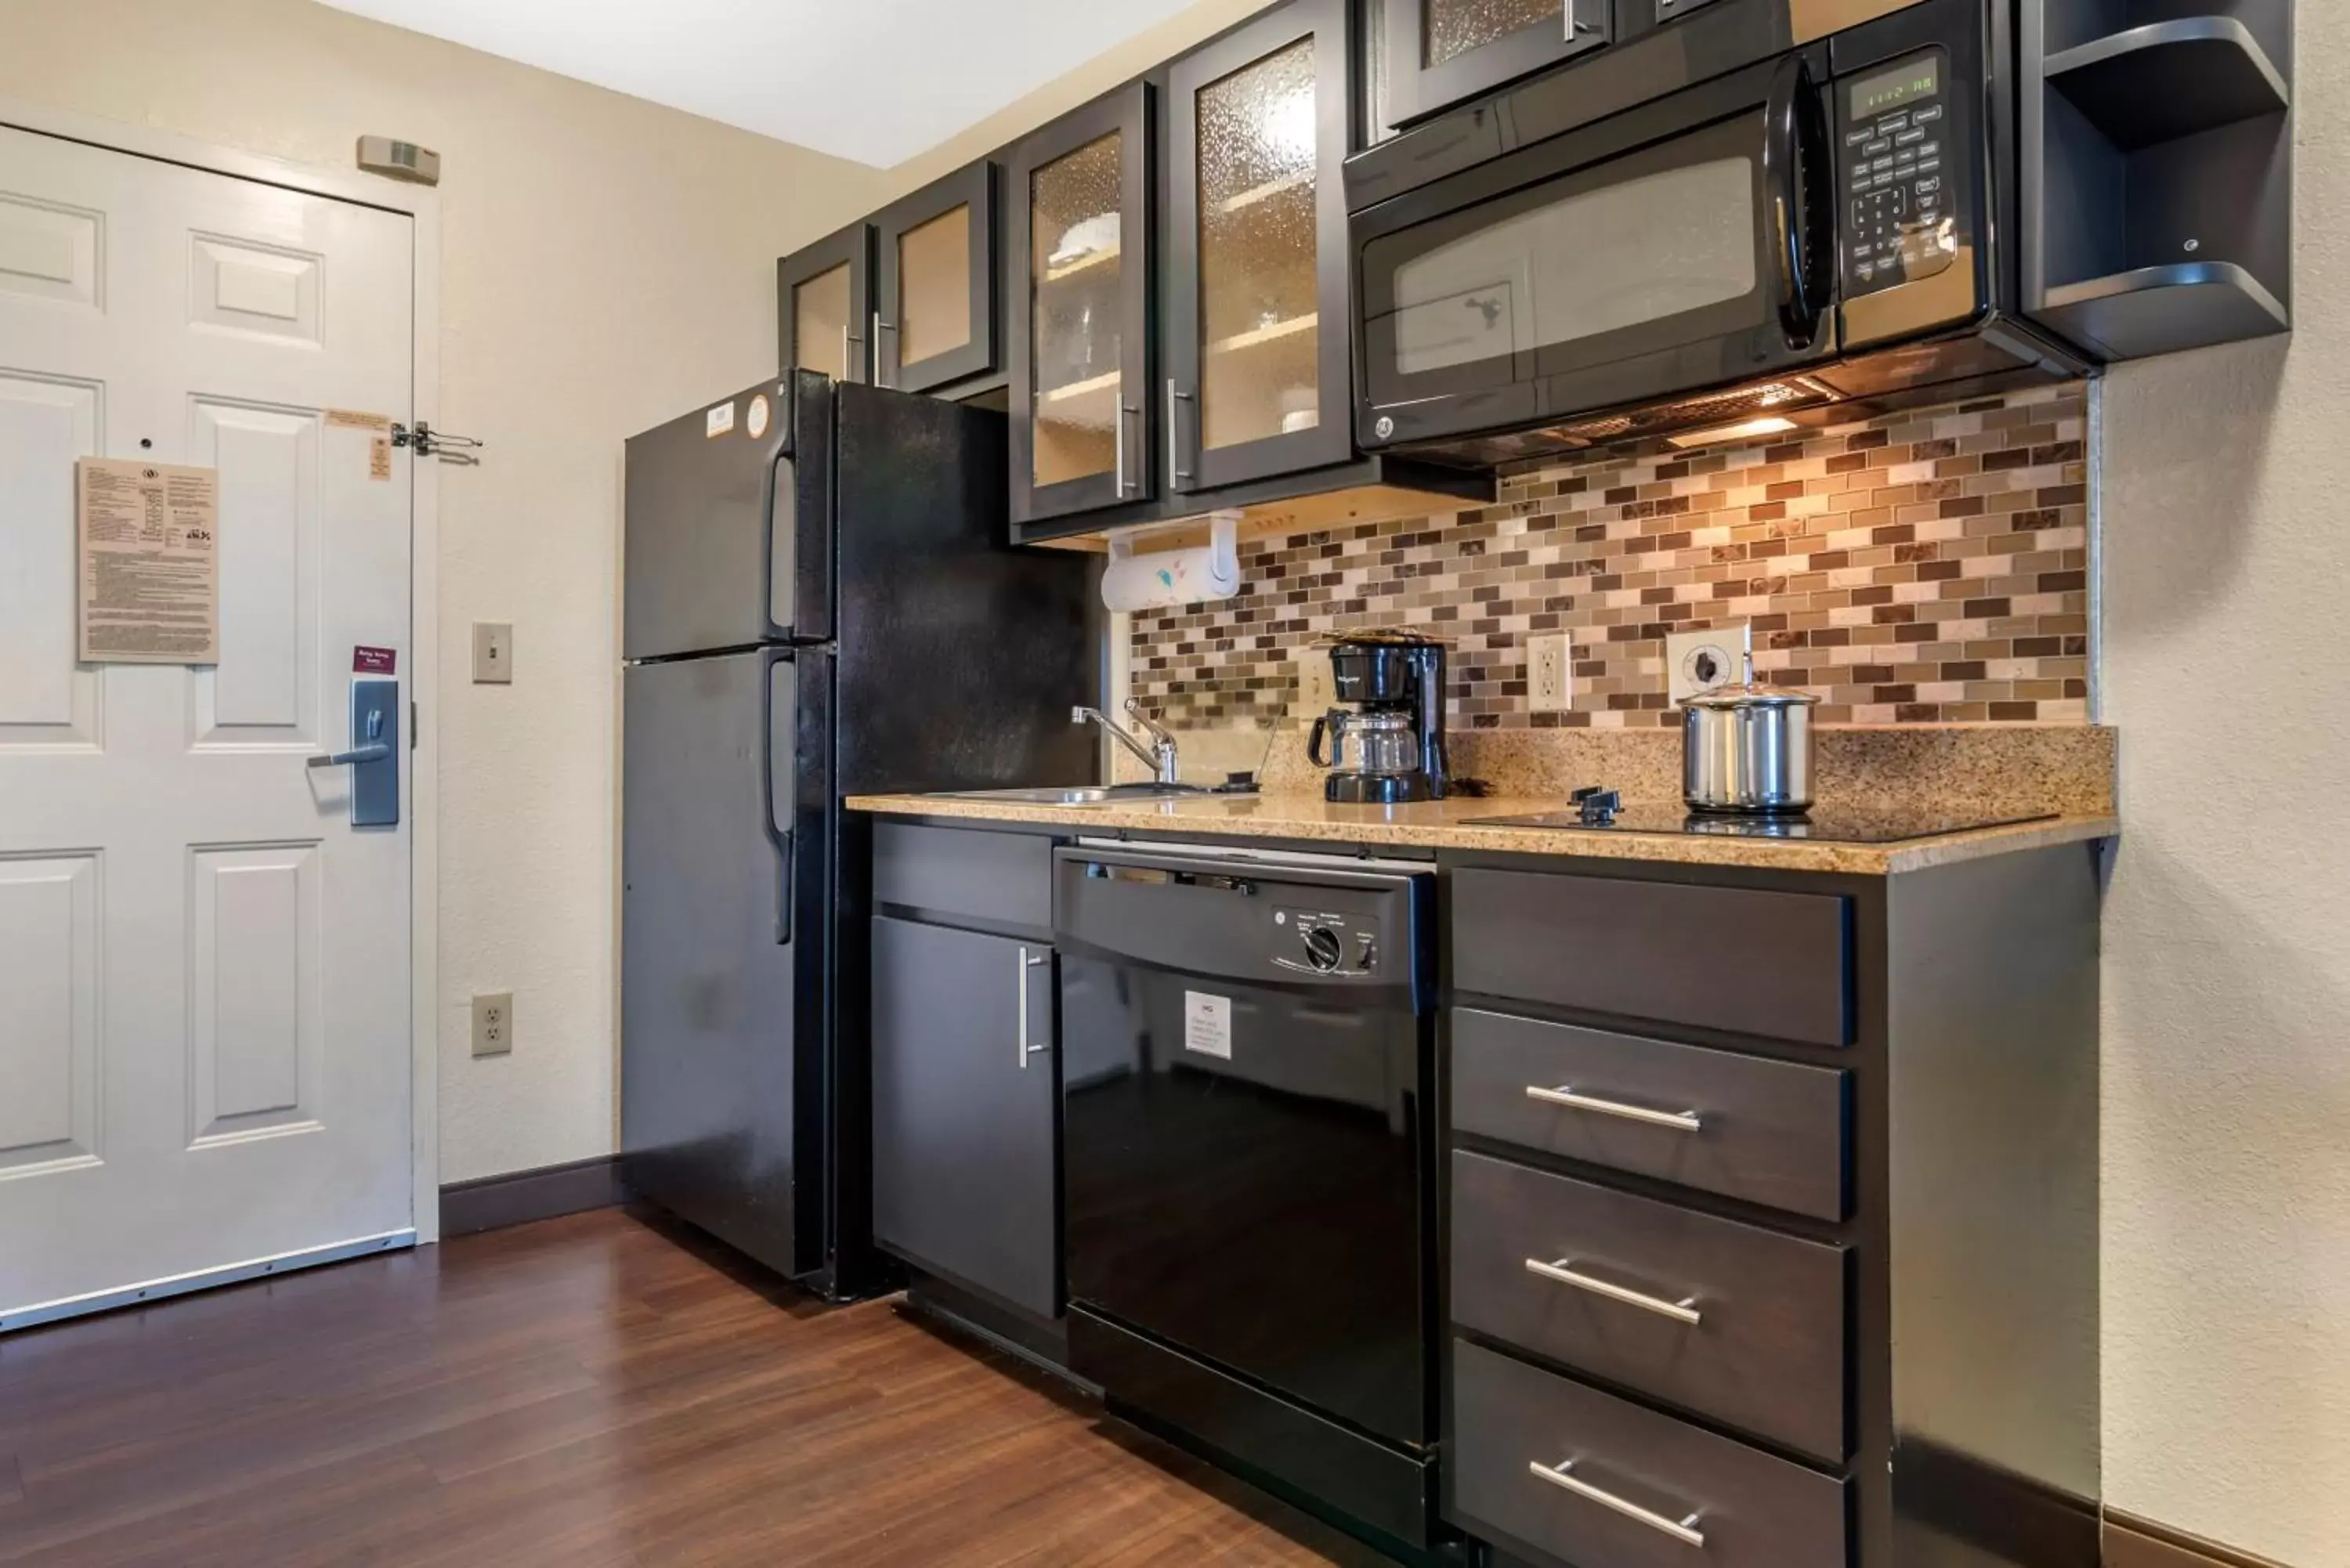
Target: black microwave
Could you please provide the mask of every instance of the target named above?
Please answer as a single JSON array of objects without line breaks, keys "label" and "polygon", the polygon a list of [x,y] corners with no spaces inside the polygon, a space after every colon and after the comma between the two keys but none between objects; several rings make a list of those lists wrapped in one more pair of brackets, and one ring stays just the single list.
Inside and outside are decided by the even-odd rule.
[{"label": "black microwave", "polygon": [[1356,284],[1357,438],[1365,451],[1398,450],[1480,466],[1712,426],[1727,440],[1873,411],[2086,374],[2087,361],[2017,316],[2010,8],[1995,0],[1715,0],[1698,7],[1651,0],[1602,0],[1617,40],[1560,70],[1423,123],[1348,161],[1350,249]]}]

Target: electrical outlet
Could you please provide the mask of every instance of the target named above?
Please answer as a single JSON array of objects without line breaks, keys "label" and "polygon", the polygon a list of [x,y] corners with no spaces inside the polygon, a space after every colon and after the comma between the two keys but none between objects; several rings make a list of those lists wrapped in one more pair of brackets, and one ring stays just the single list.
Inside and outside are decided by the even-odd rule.
[{"label": "electrical outlet", "polygon": [[1566,632],[1534,635],[1528,639],[1528,704],[1530,711],[1557,713],[1571,711],[1574,696],[1571,636]]},{"label": "electrical outlet", "polygon": [[513,629],[511,623],[473,623],[473,682],[478,684],[512,684]]},{"label": "electrical outlet", "polygon": [[1309,718],[1317,717],[1334,709],[1336,703],[1333,673],[1327,649],[1308,649],[1297,659],[1296,702],[1293,716]]},{"label": "electrical outlet", "polygon": [[472,1002],[472,1054],[477,1058],[511,1054],[514,1044],[513,993],[487,993],[474,996]]},{"label": "electrical outlet", "polygon": [[1703,691],[1743,680],[1752,642],[1750,624],[1742,622],[1704,630],[1675,634],[1667,639],[1667,670],[1669,701],[1675,705]]}]

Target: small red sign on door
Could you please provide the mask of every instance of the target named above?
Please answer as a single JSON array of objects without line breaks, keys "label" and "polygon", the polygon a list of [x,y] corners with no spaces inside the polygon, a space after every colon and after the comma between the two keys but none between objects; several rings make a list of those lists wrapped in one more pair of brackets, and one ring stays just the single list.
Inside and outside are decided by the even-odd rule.
[{"label": "small red sign on door", "polygon": [[360,646],[354,649],[353,672],[359,674],[390,675],[396,673],[397,650],[391,649]]}]

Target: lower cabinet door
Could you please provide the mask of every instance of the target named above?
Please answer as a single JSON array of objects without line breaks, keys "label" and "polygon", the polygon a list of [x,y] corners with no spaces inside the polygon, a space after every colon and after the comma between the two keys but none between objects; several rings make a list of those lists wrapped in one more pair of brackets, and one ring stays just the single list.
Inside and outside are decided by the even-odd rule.
[{"label": "lower cabinet door", "polygon": [[904,1260],[1045,1318],[1061,1313],[1054,953],[1050,946],[880,917],[872,920],[872,1033],[874,1221],[878,1243]]}]

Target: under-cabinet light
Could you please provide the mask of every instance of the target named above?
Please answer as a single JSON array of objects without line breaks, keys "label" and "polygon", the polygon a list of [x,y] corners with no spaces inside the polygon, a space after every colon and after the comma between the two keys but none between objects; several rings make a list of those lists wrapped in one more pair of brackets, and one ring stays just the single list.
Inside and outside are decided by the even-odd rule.
[{"label": "under-cabinet light", "polygon": [[1670,435],[1666,438],[1669,444],[1678,449],[1687,449],[1788,432],[1799,428],[1794,421],[1772,415],[1725,427]]}]

